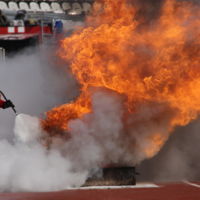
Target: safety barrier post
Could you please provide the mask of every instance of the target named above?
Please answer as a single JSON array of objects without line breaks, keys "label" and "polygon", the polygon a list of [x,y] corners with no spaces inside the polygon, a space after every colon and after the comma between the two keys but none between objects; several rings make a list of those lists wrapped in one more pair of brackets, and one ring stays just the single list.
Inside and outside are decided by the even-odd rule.
[{"label": "safety barrier post", "polygon": [[1,47],[0,48],[0,66],[4,66],[5,68],[5,49]]}]

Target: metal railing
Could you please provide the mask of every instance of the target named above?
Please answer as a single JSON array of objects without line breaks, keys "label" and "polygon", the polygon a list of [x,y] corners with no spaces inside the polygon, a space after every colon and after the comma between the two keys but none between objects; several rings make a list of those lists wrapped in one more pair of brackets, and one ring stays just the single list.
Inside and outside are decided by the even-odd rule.
[{"label": "metal railing", "polygon": [[0,48],[0,66],[6,67],[5,66],[5,49],[1,47]]},{"label": "metal railing", "polygon": [[51,41],[50,44],[52,45],[53,44],[54,46],[55,42],[55,30],[54,26],[55,22],[55,19],[51,19],[50,23],[51,21],[52,33],[53,34],[45,33],[44,34],[43,29],[45,21],[46,20],[41,20],[41,25],[40,23],[41,27],[41,38],[42,44],[45,44],[45,37],[49,38],[47,37],[49,37]]}]

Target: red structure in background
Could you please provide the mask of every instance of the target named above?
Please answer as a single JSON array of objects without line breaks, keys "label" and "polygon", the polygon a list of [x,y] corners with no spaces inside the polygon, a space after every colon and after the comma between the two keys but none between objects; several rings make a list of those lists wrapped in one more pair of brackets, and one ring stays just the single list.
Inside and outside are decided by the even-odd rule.
[{"label": "red structure in background", "polygon": [[53,23],[49,24],[45,24],[41,23],[37,23],[37,25],[30,26],[0,26],[0,47],[4,49],[5,49],[5,55],[7,56],[11,56],[20,51],[28,47],[32,47],[28,50],[32,52],[35,52],[43,50],[41,48],[44,43],[46,37],[51,38],[52,42],[50,43],[54,44],[55,37],[56,33]]},{"label": "red structure in background", "polygon": [[39,38],[39,44],[42,44],[42,34],[53,34],[51,26],[43,26],[43,33],[42,31],[42,27],[40,26],[29,26],[27,27],[0,27],[0,43],[1,45],[1,40],[22,40],[33,37],[38,36]]}]

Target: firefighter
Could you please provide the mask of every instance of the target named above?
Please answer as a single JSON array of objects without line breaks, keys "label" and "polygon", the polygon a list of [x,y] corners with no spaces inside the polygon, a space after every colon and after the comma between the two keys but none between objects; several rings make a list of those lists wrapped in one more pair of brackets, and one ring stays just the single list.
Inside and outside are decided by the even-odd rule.
[{"label": "firefighter", "polygon": [[14,107],[13,103],[9,100],[3,101],[1,98],[1,93],[0,96],[0,108],[1,108],[5,109],[10,107]]}]

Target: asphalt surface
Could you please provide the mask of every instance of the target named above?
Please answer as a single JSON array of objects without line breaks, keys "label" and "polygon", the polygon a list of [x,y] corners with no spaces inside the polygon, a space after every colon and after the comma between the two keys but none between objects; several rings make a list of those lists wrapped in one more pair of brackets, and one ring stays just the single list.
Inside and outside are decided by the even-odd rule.
[{"label": "asphalt surface", "polygon": [[132,200],[130,199],[139,200],[200,200],[200,182],[179,182],[177,183],[153,183],[155,184],[149,183],[139,183],[135,186],[129,187],[92,187],[84,188],[72,189],[56,192],[32,193],[0,193],[0,200],[59,200],[67,200],[65,199],[74,200]]}]

